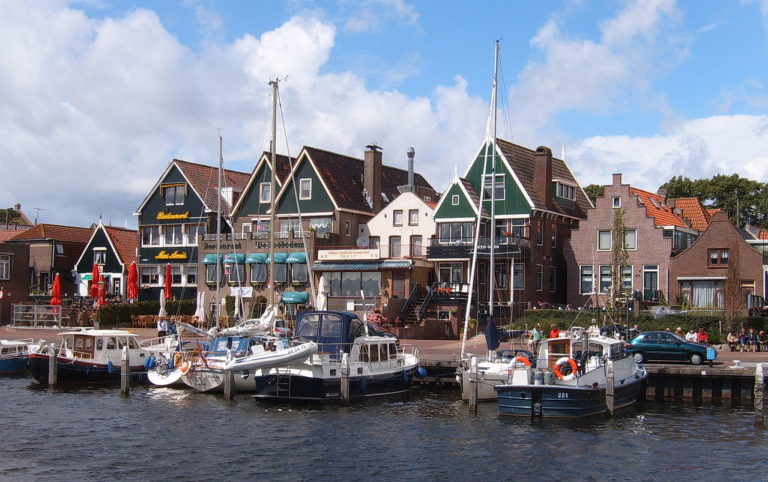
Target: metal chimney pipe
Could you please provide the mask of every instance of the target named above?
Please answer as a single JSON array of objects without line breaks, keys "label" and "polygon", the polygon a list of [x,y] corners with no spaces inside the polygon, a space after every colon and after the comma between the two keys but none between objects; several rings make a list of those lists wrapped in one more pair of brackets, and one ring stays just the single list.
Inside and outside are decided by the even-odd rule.
[{"label": "metal chimney pipe", "polygon": [[415,151],[413,147],[410,147],[407,153],[408,159],[408,185],[411,191],[411,192],[415,191],[414,173],[414,161]]}]

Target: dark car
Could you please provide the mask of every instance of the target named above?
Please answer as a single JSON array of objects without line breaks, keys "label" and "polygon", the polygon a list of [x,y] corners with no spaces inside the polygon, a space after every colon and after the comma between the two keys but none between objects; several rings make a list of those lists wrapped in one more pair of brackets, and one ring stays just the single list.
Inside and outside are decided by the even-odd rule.
[{"label": "dark car", "polygon": [[628,353],[632,354],[638,363],[646,361],[688,361],[697,366],[707,359],[707,350],[713,348],[706,345],[687,341],[672,333],[661,331],[651,331],[639,335],[628,343],[625,348]]}]

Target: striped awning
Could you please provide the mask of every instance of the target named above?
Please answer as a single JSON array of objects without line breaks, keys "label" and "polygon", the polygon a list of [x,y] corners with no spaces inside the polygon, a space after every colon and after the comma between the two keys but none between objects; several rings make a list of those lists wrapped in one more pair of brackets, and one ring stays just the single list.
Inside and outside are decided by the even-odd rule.
[{"label": "striped awning", "polygon": [[[276,253],[274,253],[274,263],[283,264],[284,262],[285,264],[288,257],[288,253],[280,252]],[[266,263],[270,263],[269,255],[266,259]]]},{"label": "striped awning", "polygon": [[268,257],[267,253],[248,253],[245,260],[245,264],[256,264],[265,263]]},{"label": "striped awning", "polygon": [[300,252],[296,252],[294,253],[290,253],[287,258],[285,262],[288,263],[306,263],[306,256],[304,253]]},{"label": "striped awning", "polygon": [[380,263],[376,262],[360,263],[362,262],[350,263],[324,263],[314,263],[312,270],[315,271],[378,271]]},{"label": "striped awning", "polygon": [[380,268],[383,270],[410,269],[411,267],[411,260],[390,260],[388,261],[384,261],[380,263]]},{"label": "striped awning", "polygon": [[223,262],[225,264],[244,264],[245,258],[245,254],[239,253],[228,253],[224,255]]},{"label": "striped awning", "polygon": [[307,303],[309,299],[309,294],[306,292],[289,292],[287,291],[282,294],[281,301],[282,303],[293,304],[300,304]]},{"label": "striped awning", "polygon": [[210,254],[205,254],[201,262],[201,264],[218,264],[216,263],[222,259],[221,254],[217,255],[212,253],[208,253]]}]

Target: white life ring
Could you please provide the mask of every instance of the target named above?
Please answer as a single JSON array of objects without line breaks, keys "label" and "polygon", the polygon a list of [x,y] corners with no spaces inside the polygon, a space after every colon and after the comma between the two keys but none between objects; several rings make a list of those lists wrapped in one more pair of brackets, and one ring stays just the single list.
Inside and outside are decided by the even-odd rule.
[{"label": "white life ring", "polygon": [[[578,367],[577,362],[572,358],[566,357],[562,357],[555,362],[555,366],[553,371],[555,376],[560,380],[569,381],[575,379],[577,375]],[[567,375],[563,375],[560,368],[566,365],[570,365],[571,373]]]}]

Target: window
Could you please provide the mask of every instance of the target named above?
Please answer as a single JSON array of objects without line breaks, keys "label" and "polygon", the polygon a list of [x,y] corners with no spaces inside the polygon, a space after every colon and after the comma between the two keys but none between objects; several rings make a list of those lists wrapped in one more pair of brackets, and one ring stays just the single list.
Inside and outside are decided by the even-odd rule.
[{"label": "window", "polygon": [[637,250],[637,234],[636,230],[632,229],[632,230],[625,230],[624,248],[627,250]]},{"label": "window", "polygon": [[308,178],[300,179],[299,196],[299,200],[310,200],[312,196],[312,179]]},{"label": "window", "polygon": [[390,236],[389,240],[390,246],[389,253],[389,257],[393,258],[397,258],[401,257],[401,236]]},{"label": "window", "polygon": [[403,211],[401,210],[394,210],[393,213],[393,226],[403,226]]},{"label": "window", "polygon": [[410,255],[413,257],[419,257],[424,255],[422,244],[422,240],[423,240],[422,236],[411,236],[410,247]]},{"label": "window", "polygon": [[105,248],[95,248],[93,252],[94,262],[94,263],[99,264],[106,264],[106,256],[107,252]]},{"label": "window", "polygon": [[612,204],[613,208],[620,208],[621,206],[621,198],[619,197],[613,197],[612,200]]},{"label": "window", "polygon": [[306,263],[293,263],[291,266],[291,277],[293,282],[304,283],[308,282],[308,271]]},{"label": "window", "polygon": [[556,188],[556,195],[561,198],[572,200],[575,200],[575,188],[576,187],[560,183],[557,183]]},{"label": "window", "polygon": [[259,203],[271,203],[271,184],[268,182],[264,182],[259,184]]},{"label": "window", "polygon": [[498,263],[494,265],[495,276],[496,288],[505,290],[508,289],[509,275],[509,265],[506,263]]},{"label": "window", "polygon": [[580,266],[580,294],[592,294],[593,288],[593,266]]},{"label": "window", "polygon": [[238,263],[225,265],[225,274],[228,282],[235,284],[243,283],[245,278],[244,279],[245,271],[245,265]]},{"label": "window", "polygon": [[419,223],[419,210],[417,209],[411,209],[408,213],[409,217],[408,218],[408,224],[411,226],[417,226]]},{"label": "window", "polygon": [[491,181],[492,175],[486,174],[484,177],[484,199],[488,200],[492,199],[499,200],[504,200],[505,191],[504,186],[504,174],[495,174],[494,191],[496,192],[491,192]]},{"label": "window", "polygon": [[165,206],[180,205],[184,205],[185,190],[186,192],[185,185],[181,184],[177,185],[167,186],[163,188],[163,196],[165,199]]},{"label": "window", "polygon": [[445,283],[462,283],[463,277],[463,271],[461,263],[439,263],[439,281]]},{"label": "window", "polygon": [[182,273],[181,266],[172,266],[171,269],[171,278],[172,284],[176,285],[180,285],[182,282]]},{"label": "window", "polygon": [[452,195],[451,200],[451,204],[454,206],[458,206],[460,202],[460,198],[459,195]]},{"label": "window", "polygon": [[185,226],[186,236],[186,244],[189,245],[193,245],[193,246],[198,244],[198,236],[205,233],[205,229],[204,225],[190,224]]},{"label": "window", "polygon": [[277,283],[283,283],[287,282],[287,265],[282,263],[274,265],[274,281]]},{"label": "window", "polygon": [[728,265],[729,253],[729,249],[708,249],[708,265],[715,267],[723,267]]},{"label": "window", "polygon": [[606,293],[610,290],[612,282],[611,277],[611,266],[607,265],[601,265],[599,268],[600,272],[599,289],[601,293]]},{"label": "window", "polygon": [[196,285],[197,281],[197,272],[198,268],[195,266],[188,266],[186,269],[186,279],[187,277],[186,284],[189,285]]},{"label": "window", "polygon": [[329,296],[346,296],[359,298],[362,289],[364,296],[378,296],[380,292],[381,282],[381,272],[330,272],[325,274],[328,274],[330,289]]},{"label": "window", "polygon": [[249,238],[252,231],[252,225],[250,222],[246,222],[242,225],[241,229],[242,235],[247,238]]},{"label": "window", "polygon": [[183,245],[182,232],[182,225],[168,225],[164,227],[164,245]]},{"label": "window", "polygon": [[453,222],[449,223],[439,223],[438,227],[439,229],[439,237],[441,243],[472,243],[473,227],[473,223],[469,222]]},{"label": "window", "polygon": [[600,251],[608,251],[612,249],[611,234],[611,230],[599,230],[598,233],[598,248],[596,248]]},{"label": "window", "polygon": [[221,272],[221,265],[217,263],[215,264],[210,264],[206,265],[206,284],[217,284],[220,278]]},{"label": "window", "polygon": [[557,248],[557,225],[553,223],[551,228],[552,230],[551,245],[553,248]]},{"label": "window", "polygon": [[541,265],[536,265],[536,290],[538,291],[542,291],[543,287],[543,266]]},{"label": "window", "polygon": [[620,275],[621,291],[625,293],[631,293],[632,287],[633,267],[630,265],[622,265],[620,268]]},{"label": "window", "polygon": [[536,239],[537,245],[543,246],[544,242],[544,227],[542,220],[536,220]]},{"label": "window", "polygon": [[380,246],[380,237],[378,236],[371,236],[369,239],[369,247],[372,249],[381,247]]},{"label": "window", "polygon": [[299,219],[289,219],[280,221],[280,231],[283,233],[295,233],[297,234],[301,232],[301,223]]},{"label": "window", "polygon": [[556,291],[556,267],[550,265],[549,270],[549,290],[552,292]]},{"label": "window", "polygon": [[160,226],[145,226],[141,228],[142,232],[142,246],[160,246]]},{"label": "window", "polygon": [[347,236],[351,236],[352,229],[351,228],[351,221],[347,220],[345,220],[345,235]]},{"label": "window", "polygon": [[528,228],[526,219],[511,219],[511,230],[512,236],[522,238],[528,238]]},{"label": "window", "polygon": [[11,271],[11,255],[0,255],[0,280],[9,280]]},{"label": "window", "polygon": [[140,269],[140,283],[143,285],[159,285],[159,279],[158,270],[156,266],[147,266],[149,267],[141,266]]},{"label": "window", "polygon": [[250,279],[251,283],[263,283],[267,281],[267,265],[263,263],[255,263],[250,265]]},{"label": "window", "polygon": [[522,263],[515,263],[514,265],[513,284],[513,288],[516,290],[525,290],[525,265]]}]

